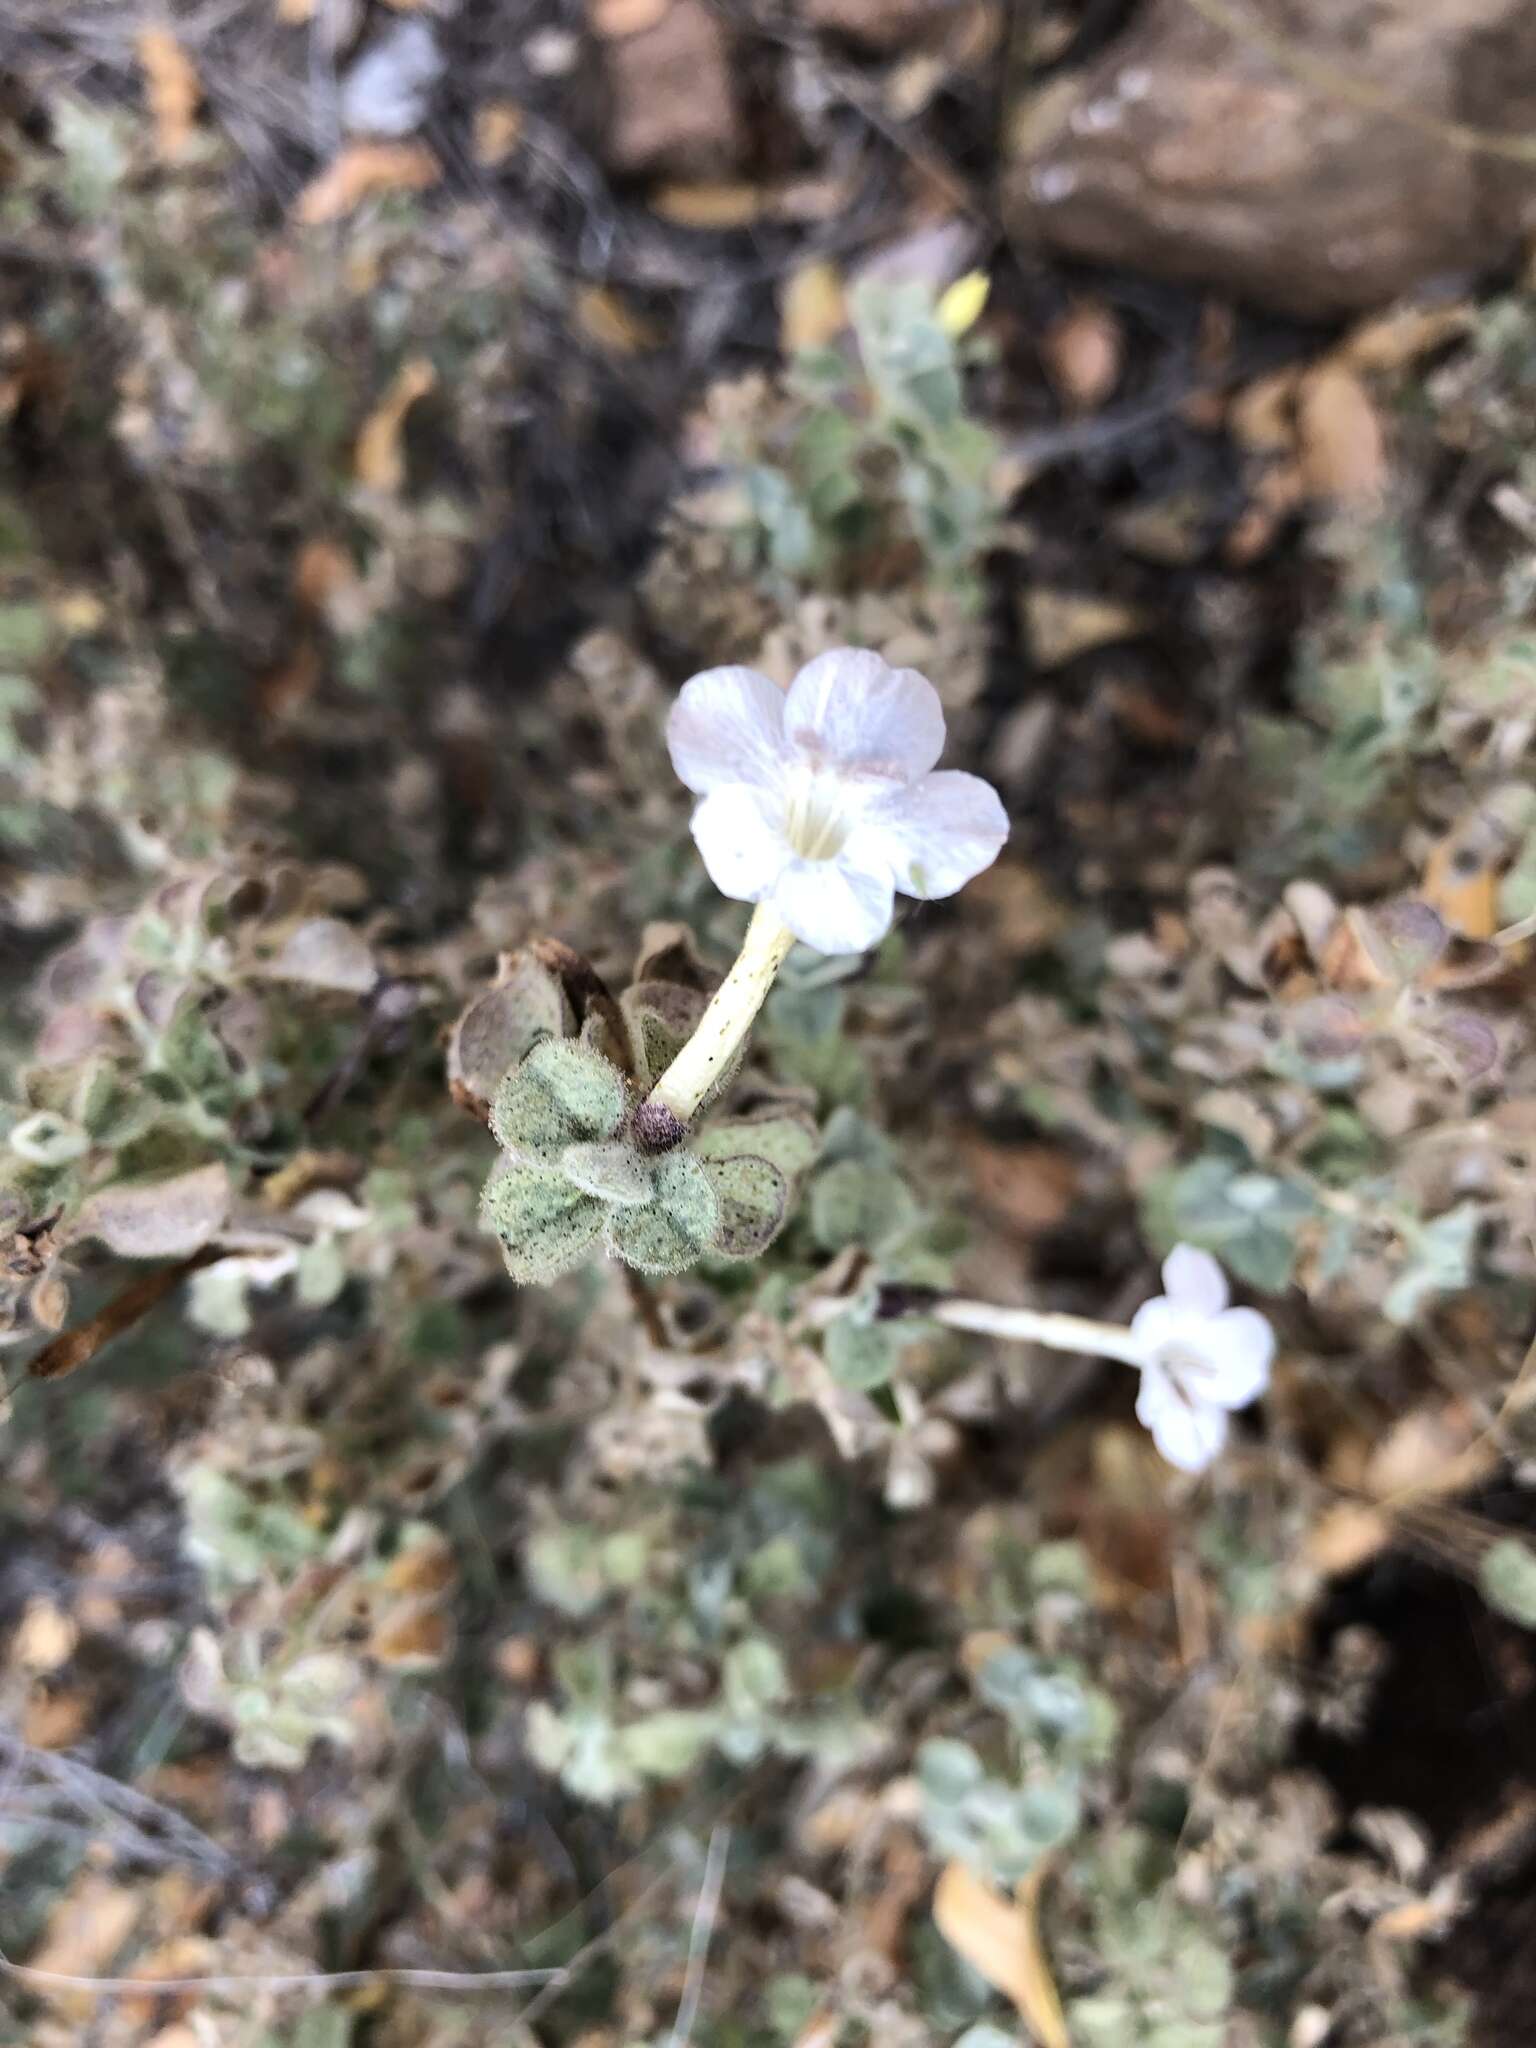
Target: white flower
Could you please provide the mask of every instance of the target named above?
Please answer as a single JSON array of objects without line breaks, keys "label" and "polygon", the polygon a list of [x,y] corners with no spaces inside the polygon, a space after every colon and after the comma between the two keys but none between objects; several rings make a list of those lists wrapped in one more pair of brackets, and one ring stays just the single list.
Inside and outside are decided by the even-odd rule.
[{"label": "white flower", "polygon": [[1276,1345],[1269,1322],[1255,1309],[1229,1306],[1229,1288],[1220,1266],[1209,1253],[1182,1244],[1174,1249],[1162,1267],[1166,1293],[1143,1304],[1130,1325],[1131,1349],[1142,1376],[1135,1410],[1164,1458],[1184,1471],[1203,1471],[1221,1451],[1228,1434],[1230,1413],[1246,1407],[1267,1389]]},{"label": "white flower", "polygon": [[946,733],[938,693],[916,670],[892,668],[873,652],[841,648],[819,656],[802,669],[786,694],[765,676],[745,667],[722,667],[697,675],[684,686],[668,722],[671,761],[683,782],[702,798],[692,818],[692,832],[711,879],[726,896],[770,906],[800,941],[825,954],[854,953],[876,945],[891,924],[894,890],[925,898],[949,896],[995,859],[1008,834],[1008,818],[994,789],[977,776],[955,771],[933,772]]}]

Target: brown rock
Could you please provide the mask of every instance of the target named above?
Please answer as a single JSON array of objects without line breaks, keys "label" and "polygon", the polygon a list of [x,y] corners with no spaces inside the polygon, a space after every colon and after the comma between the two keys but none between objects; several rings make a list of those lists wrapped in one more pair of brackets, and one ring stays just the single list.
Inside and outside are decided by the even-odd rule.
[{"label": "brown rock", "polygon": [[739,124],[732,96],[726,42],[720,23],[703,0],[674,0],[652,27],[605,43],[604,52],[612,98],[612,111],[604,148],[605,160],[618,172],[635,175],[709,176],[731,168],[739,157]]},{"label": "brown rock", "polygon": [[[1150,0],[1129,32],[1089,65],[1026,104],[1016,124],[1004,204],[1010,230],[1070,254],[1203,283],[1298,316],[1324,318],[1371,308],[1436,276],[1478,270],[1507,258],[1536,220],[1536,162],[1520,139],[1536,135],[1536,8],[1527,0]],[[1458,146],[1448,127],[1515,139],[1511,150]]]}]

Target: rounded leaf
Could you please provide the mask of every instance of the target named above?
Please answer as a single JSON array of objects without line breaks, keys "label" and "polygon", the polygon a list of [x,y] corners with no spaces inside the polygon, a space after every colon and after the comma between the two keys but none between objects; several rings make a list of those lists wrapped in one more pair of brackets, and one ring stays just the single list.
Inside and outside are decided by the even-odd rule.
[{"label": "rounded leaf", "polygon": [[582,1141],[565,1147],[559,1162],[565,1178],[577,1188],[608,1203],[631,1207],[649,1202],[655,1197],[652,1169],[633,1147],[618,1140]]},{"label": "rounded leaf", "polygon": [[708,1162],[703,1168],[718,1201],[719,1223],[712,1249],[728,1259],[750,1259],[761,1255],[782,1227],[788,1211],[789,1183],[783,1173],[766,1158],[745,1155]]},{"label": "rounded leaf", "polygon": [[604,1057],[575,1042],[546,1040],[533,1047],[516,1070],[502,1081],[491,1104],[491,1128],[499,1143],[514,1159],[526,1164],[554,1165],[570,1143],[610,1138],[618,1128],[628,1103],[623,1077]]},{"label": "rounded leaf", "polygon": [[97,1191],[85,1204],[77,1226],[82,1234],[96,1237],[121,1257],[169,1259],[188,1256],[208,1243],[227,1219],[231,1197],[229,1174],[223,1163],[216,1162],[193,1170],[150,1181],[120,1183]]},{"label": "rounded leaf", "polygon": [[482,1219],[501,1240],[509,1273],[519,1283],[548,1282],[580,1261],[601,1235],[604,1213],[602,1202],[572,1186],[558,1171],[505,1163],[488,1181],[482,1200]]},{"label": "rounded leaf", "polygon": [[606,1226],[609,1248],[627,1263],[642,1271],[657,1273],[680,1272],[695,1263],[717,1238],[720,1222],[720,1204],[702,1166],[688,1154],[679,1152],[663,1155],[654,1165],[656,1196],[647,1206],[611,1210]]}]

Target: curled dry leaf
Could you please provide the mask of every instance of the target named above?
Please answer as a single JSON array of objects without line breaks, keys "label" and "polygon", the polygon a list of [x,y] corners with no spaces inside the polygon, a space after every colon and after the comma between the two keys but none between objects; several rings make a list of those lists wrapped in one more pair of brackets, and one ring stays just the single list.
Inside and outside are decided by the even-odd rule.
[{"label": "curled dry leaf", "polygon": [[336,918],[316,918],[299,925],[288,937],[268,970],[275,978],[298,981],[349,993],[367,993],[377,980],[377,970],[370,949],[355,929]]},{"label": "curled dry leaf", "polygon": [[156,151],[163,161],[173,161],[183,153],[191,137],[202,93],[196,70],[177,38],[165,27],[153,26],[141,30],[136,41],[137,56],[145,79],[147,99],[155,127]]},{"label": "curled dry leaf", "polygon": [[663,185],[652,195],[651,208],[657,215],[677,225],[691,228],[720,230],[746,226],[757,220],[764,210],[765,196],[761,188],[749,183],[720,181],[694,184],[676,183]]},{"label": "curled dry leaf", "polygon": [[126,1182],[99,1190],[86,1201],[77,1226],[81,1235],[97,1238],[118,1256],[134,1259],[176,1259],[198,1251],[212,1239],[228,1217],[231,1198],[229,1175],[223,1163],[215,1163],[154,1181]]},{"label": "curled dry leaf", "polygon": [[525,125],[524,110],[513,101],[497,100],[482,107],[476,113],[473,132],[473,150],[475,162],[483,168],[496,168],[508,160],[521,142]]},{"label": "curled dry leaf", "polygon": [[359,434],[354,453],[354,474],[361,485],[385,495],[397,495],[403,487],[406,473],[402,441],[403,424],[411,408],[434,389],[437,381],[435,368],[427,359],[418,357],[409,359],[398,371],[382,401],[365,422]]},{"label": "curled dry leaf", "polygon": [[829,346],[847,325],[848,315],[842,276],[835,265],[822,259],[804,263],[787,276],[782,293],[780,317],[781,346],[786,354]]},{"label": "curled dry leaf", "polygon": [[1046,1869],[1042,1863],[1020,1886],[1016,1901],[1005,1900],[960,1862],[952,1861],[944,1868],[934,1894],[933,1915],[936,1926],[953,1948],[994,1988],[1010,1998],[1042,2048],[1071,2048],[1061,2003],[1048,1964],[1038,1925],[1039,1899]]},{"label": "curled dry leaf", "polygon": [[413,142],[358,142],[349,145],[300,192],[294,212],[299,223],[311,227],[337,222],[349,216],[365,200],[381,193],[423,190],[437,183],[442,174],[439,162],[425,143]]},{"label": "curled dry leaf", "polygon": [[577,322],[590,339],[609,352],[617,354],[631,354],[656,345],[659,337],[654,328],[631,309],[616,293],[601,285],[588,285],[579,292],[575,304]]},{"label": "curled dry leaf", "polygon": [[139,1885],[121,1885],[98,1872],[88,1871],[63,1895],[50,1917],[41,1942],[28,1959],[31,1970],[69,1976],[94,1976],[109,1970],[139,1919],[143,1890]]},{"label": "curled dry leaf", "polygon": [[1441,916],[1454,933],[1477,940],[1490,939],[1498,927],[1498,871],[1497,848],[1478,844],[1475,835],[1458,828],[1438,842],[1426,863],[1421,892],[1423,899]]},{"label": "curled dry leaf", "polygon": [[1331,359],[1304,376],[1296,399],[1303,476],[1311,495],[1345,505],[1364,509],[1380,502],[1385,493],[1389,473],[1385,440],[1378,412],[1361,377],[1344,362]]}]

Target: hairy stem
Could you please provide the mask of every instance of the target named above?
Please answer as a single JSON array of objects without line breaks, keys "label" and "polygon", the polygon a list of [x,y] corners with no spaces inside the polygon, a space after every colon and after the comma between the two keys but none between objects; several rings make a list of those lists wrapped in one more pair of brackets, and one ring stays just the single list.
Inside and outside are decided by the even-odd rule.
[{"label": "hairy stem", "polygon": [[667,1115],[676,1120],[679,1136],[695,1116],[700,1104],[741,1047],[795,938],[769,906],[761,904],[753,914],[740,954],[710,1001],[694,1033],[653,1088],[644,1107],[659,1124]]},{"label": "hairy stem", "polygon": [[1126,1327],[1068,1314],[1004,1307],[973,1300],[943,1297],[923,1312],[933,1319],[958,1329],[1019,1341],[1033,1342],[1049,1348],[1108,1358],[1132,1365],[1141,1365],[1143,1352]]}]

